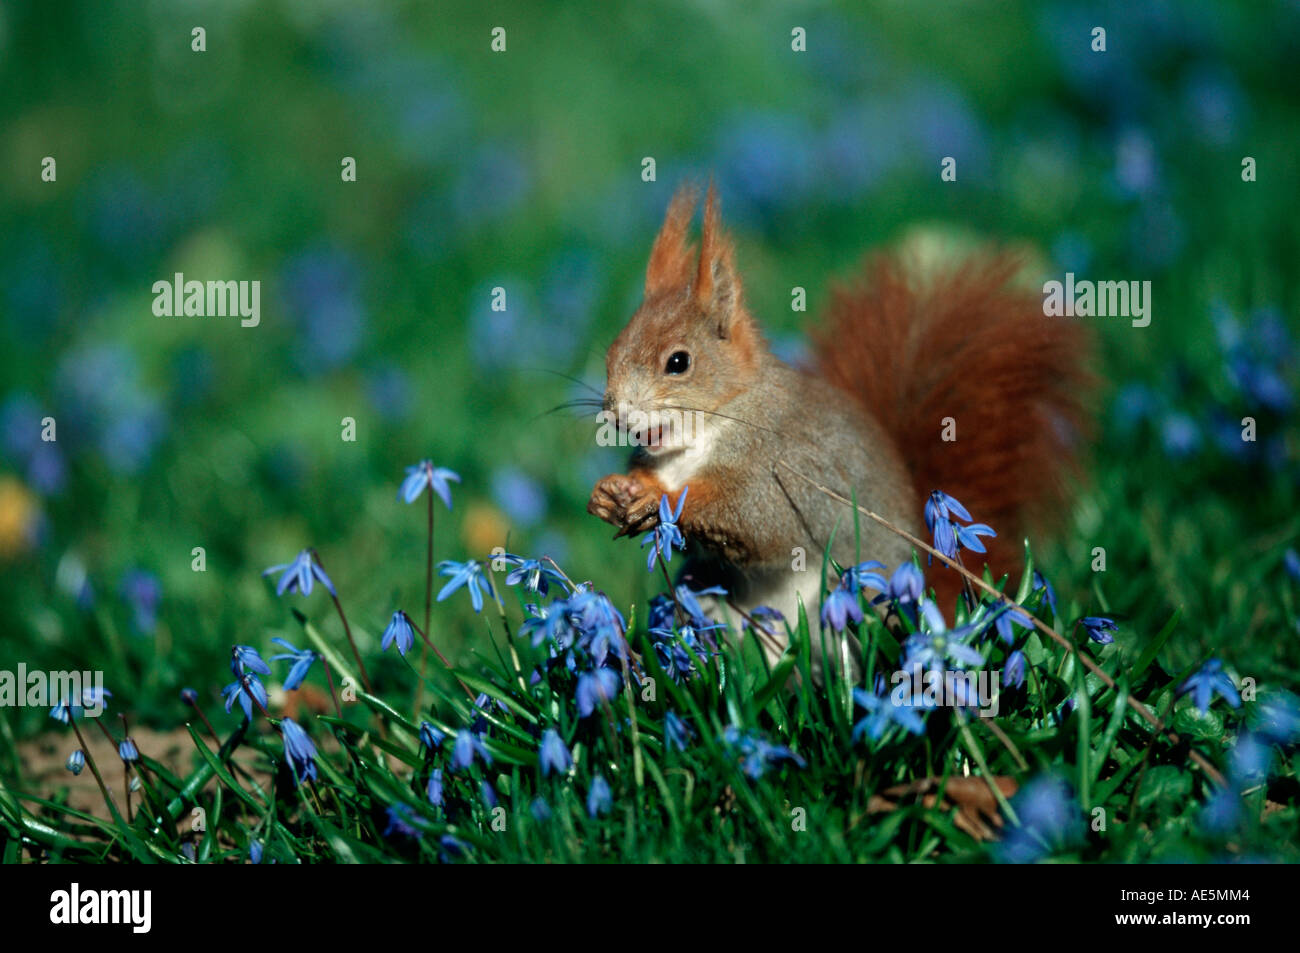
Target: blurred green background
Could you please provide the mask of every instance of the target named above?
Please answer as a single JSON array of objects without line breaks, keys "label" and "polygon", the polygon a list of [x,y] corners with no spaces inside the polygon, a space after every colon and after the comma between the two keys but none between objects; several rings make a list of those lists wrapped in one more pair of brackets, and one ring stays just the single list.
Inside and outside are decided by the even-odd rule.
[{"label": "blurred green background", "polygon": [[[1153,281],[1152,326],[1095,318],[1105,387],[1091,480],[1061,538],[1035,547],[1059,594],[1082,610],[1116,613],[1135,647],[1181,606],[1184,620],[1167,650],[1182,664],[1212,651],[1259,681],[1295,681],[1300,635],[1284,554],[1298,536],[1296,419],[1298,104],[1294,79],[1300,4],[1126,3],[643,4],[243,2],[4,3],[0,15],[0,661],[52,669],[105,668],[110,688],[147,722],[177,724],[182,684],[215,701],[233,641],[259,646],[298,629],[259,571],[318,546],[380,680],[408,692],[411,679],[396,658],[376,659],[379,632],[397,606],[420,618],[425,511],[395,501],[404,466],[426,457],[463,475],[452,514],[439,509],[436,558],[482,557],[493,545],[553,557],[624,604],[650,589],[638,550],[584,513],[591,483],[622,464],[620,452],[594,447],[592,420],[549,410],[582,392],[565,374],[601,387],[604,349],[637,303],[647,250],[670,194],[684,177],[717,177],[751,304],[782,355],[798,359],[802,330],[868,249],[925,234],[1024,243],[1036,249],[1043,275]],[[179,271],[189,278],[262,281],[262,324],[246,330],[232,317],[155,317],[151,285]],[[485,630],[461,598],[435,610],[434,637],[462,659]],[[328,601],[287,597],[337,635]],[[44,727],[45,711],[3,712],[21,735]],[[809,315],[790,312],[793,285],[809,289]],[[939,181],[941,157],[958,158],[958,181]],[[1240,441],[1240,418],[1258,419],[1258,441]],[[356,157],[357,182],[341,182],[341,157]],[[1092,26],[1107,28],[1107,52],[1090,50]],[[57,442],[40,441],[44,416],[57,419]],[[1257,160],[1258,182],[1242,182],[1242,157]],[[491,288],[506,288],[507,311],[490,310]],[[657,159],[657,182],[640,180],[644,156]],[[790,50],[794,26],[807,30],[807,52]],[[1106,548],[1107,572],[1091,572],[1094,546]],[[489,49],[495,26],[506,28],[507,52]],[[44,156],[57,159],[57,181],[41,181]],[[192,27],[206,29],[206,52],[191,51]],[[341,440],[343,417],[355,418],[357,441]],[[196,546],[206,548],[206,572],[191,571]]]}]

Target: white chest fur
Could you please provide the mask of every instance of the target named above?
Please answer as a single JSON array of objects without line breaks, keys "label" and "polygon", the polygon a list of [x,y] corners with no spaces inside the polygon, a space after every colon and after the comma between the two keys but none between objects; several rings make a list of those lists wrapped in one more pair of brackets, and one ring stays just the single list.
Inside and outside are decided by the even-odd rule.
[{"label": "white chest fur", "polygon": [[693,478],[707,463],[711,456],[723,429],[720,423],[702,421],[697,418],[693,433],[688,435],[681,448],[662,453],[654,458],[654,470],[668,492],[675,494]]}]

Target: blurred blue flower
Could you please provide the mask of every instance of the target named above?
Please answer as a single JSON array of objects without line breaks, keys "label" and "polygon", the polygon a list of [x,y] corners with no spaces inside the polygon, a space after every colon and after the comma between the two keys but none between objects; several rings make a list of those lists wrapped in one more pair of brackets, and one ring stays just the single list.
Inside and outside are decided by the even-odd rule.
[{"label": "blurred blue flower", "polygon": [[1237,786],[1244,787],[1262,782],[1268,775],[1272,760],[1272,748],[1268,742],[1252,732],[1244,732],[1237,737],[1229,754],[1229,774]]},{"label": "blurred blue flower", "polygon": [[1166,453],[1172,458],[1182,459],[1192,455],[1198,450],[1201,442],[1201,434],[1195,421],[1187,414],[1180,412],[1166,414],[1161,427],[1161,440]]},{"label": "blurred blue flower", "polygon": [[559,734],[554,728],[548,728],[542,737],[539,749],[539,765],[543,778],[553,771],[558,774],[562,774],[568,771],[572,764],[572,757]]},{"label": "blurred blue flower", "polygon": [[249,844],[249,858],[251,863],[255,865],[260,864],[263,858],[264,851],[263,846],[260,841],[253,840]]},{"label": "blurred blue flower", "polygon": [[1222,669],[1222,662],[1216,658],[1211,658],[1205,662],[1201,668],[1185,680],[1178,688],[1177,695],[1192,694],[1194,705],[1202,714],[1206,713],[1216,694],[1225,699],[1231,707],[1236,708],[1241,706],[1241,698],[1231,679]]},{"label": "blurred blue flower", "polygon": [[1002,674],[1003,681],[1010,686],[1017,689],[1023,686],[1026,676],[1027,659],[1022,650],[1014,650],[1007,657]]},{"label": "blurred blue flower", "polygon": [[534,820],[540,823],[550,820],[552,817],[552,813],[546,801],[542,796],[538,795],[530,803],[529,810]]},{"label": "blurred blue flower", "polygon": [[756,780],[763,776],[769,768],[786,761],[791,762],[801,768],[806,766],[806,762],[785,745],[774,745],[756,733],[743,731],[733,724],[724,729],[723,742],[738,760],[743,771],[750,778]]},{"label": "blurred blue flower", "polygon": [[605,704],[616,696],[620,688],[621,680],[617,672],[609,668],[602,667],[590,672],[583,672],[579,677],[576,692],[576,699],[580,716],[585,717],[590,716],[598,707]]},{"label": "blurred blue flower", "polygon": [[1147,131],[1137,128],[1129,128],[1118,136],[1115,148],[1115,176],[1117,184],[1124,193],[1131,196],[1145,194],[1153,190],[1161,178],[1154,145]]},{"label": "blurred blue flower", "polygon": [[764,112],[741,113],[724,122],[715,143],[713,165],[717,170],[719,185],[731,219],[743,225],[758,227],[769,225],[776,216],[800,206],[810,195],[817,182],[812,144],[815,140],[812,128],[801,115]]},{"label": "blurred blue flower", "polygon": [[405,656],[412,646],[414,639],[414,630],[408,616],[401,610],[397,610],[393,615],[382,636],[381,643],[381,651],[387,651],[390,645],[395,643],[400,655]]},{"label": "blurred blue flower", "polygon": [[411,807],[404,803],[399,802],[391,805],[386,809],[387,825],[382,835],[387,838],[397,834],[412,839],[419,839],[423,837],[422,822]]},{"label": "blurred blue flower", "polygon": [[371,405],[381,417],[386,420],[398,422],[405,421],[410,415],[415,399],[409,376],[400,367],[390,365],[369,371],[366,376],[366,395]]},{"label": "blurred blue flower", "polygon": [[286,691],[296,690],[301,685],[312,666],[318,657],[317,653],[310,649],[299,649],[287,640],[279,638],[272,638],[272,642],[279,645],[288,650],[288,652],[272,656],[271,661],[283,660],[292,662],[289,673],[284,680],[283,686]]},{"label": "blurred blue flower", "polygon": [[607,814],[612,808],[612,792],[608,783],[602,775],[597,774],[593,779],[590,786],[587,799],[587,808],[589,816],[594,817],[601,814]]},{"label": "blurred blue flower", "polygon": [[280,722],[279,727],[281,731],[286,759],[290,766],[296,786],[306,780],[317,780],[318,770],[315,761],[317,750],[306,732],[291,718],[285,717]]},{"label": "blurred blue flower", "polygon": [[490,811],[496,808],[498,804],[497,796],[495,790],[489,782],[485,779],[480,779],[480,791],[483,802],[486,808]]},{"label": "blurred blue flower", "polygon": [[80,775],[85,766],[85,755],[83,749],[75,749],[68,758],[65,765],[66,769],[74,775]]},{"label": "blurred blue flower", "polygon": [[157,625],[157,612],[162,593],[160,581],[156,575],[144,570],[135,569],[127,573],[122,583],[121,590],[123,596],[132,610],[133,615],[132,619],[135,630],[143,634],[152,634]]},{"label": "blurred blue flower", "polygon": [[122,740],[118,746],[118,753],[121,760],[125,763],[129,764],[139,761],[140,755],[134,740],[128,737]]},{"label": "blurred blue flower", "polygon": [[852,738],[856,743],[864,733],[873,741],[879,740],[891,725],[897,725],[909,733],[919,735],[925,732],[924,722],[916,706],[896,704],[891,695],[880,695],[861,688],[853,688],[853,697],[857,705],[865,709],[869,713],[857,722],[853,729]]},{"label": "blurred blue flower", "polygon": [[1020,823],[1008,831],[994,851],[1001,861],[1021,864],[1034,862],[1072,844],[1079,836],[1081,822],[1076,805],[1065,782],[1052,776],[1040,776],[1029,783],[1012,798],[1011,803]]},{"label": "blurred blue flower", "polygon": [[492,764],[492,756],[484,744],[479,732],[466,728],[459,731],[456,736],[451,767],[453,771],[467,768],[472,765],[476,757],[480,759],[487,765]]},{"label": "blurred blue flower", "polygon": [[462,563],[447,560],[440,563],[438,569],[439,575],[451,578],[437,594],[437,601],[442,602],[457,590],[463,587],[469,591],[473,608],[477,614],[483,607],[483,591],[495,598],[495,594],[490,579],[484,571],[484,565],[473,559]]},{"label": "blurred blue flower", "polygon": [[362,340],[366,318],[361,292],[362,268],[353,255],[337,247],[317,247],[302,251],[289,259],[283,267],[279,283],[285,299],[285,311],[297,329],[293,359],[303,372],[310,374],[331,370],[348,362],[356,352]]},{"label": "blurred blue flower", "polygon": [[461,482],[461,476],[448,469],[434,466],[430,460],[424,460],[406,468],[406,475],[400,487],[398,497],[408,504],[413,503],[419,496],[423,490],[427,487],[440,498],[449,511],[452,507],[450,486],[448,481]]},{"label": "blurred blue flower", "polygon": [[692,739],[694,732],[686,722],[669,709],[665,716],[664,738],[666,747],[675,747],[679,752],[684,751]]},{"label": "blurred blue flower", "polygon": [[1277,692],[1269,695],[1258,703],[1256,707],[1257,721],[1254,729],[1260,736],[1275,744],[1286,745],[1300,740],[1300,701],[1290,692]]},{"label": "blurred blue flower", "polygon": [[440,747],[445,738],[445,733],[428,721],[422,721],[419,730],[419,738],[427,753],[431,753]]},{"label": "blurred blue flower", "polygon": [[507,467],[496,470],[492,478],[492,490],[493,498],[509,518],[520,526],[531,527],[540,521],[546,514],[546,496],[539,483],[517,468]]},{"label": "blurred blue flower", "polygon": [[333,597],[337,596],[334,585],[315,558],[313,551],[305,548],[294,559],[291,563],[274,566],[263,571],[262,576],[279,572],[283,573],[276,587],[277,596],[281,596],[286,592],[297,592],[303,595],[310,595],[315,580],[319,581]]},{"label": "blurred blue flower", "polygon": [[924,599],[920,604],[920,617],[922,629],[908,637],[904,644],[904,658],[905,668],[918,665],[931,670],[946,670],[952,662],[956,667],[981,665],[984,660],[979,651],[964,643],[982,624],[968,624],[949,630],[940,610],[932,600]]},{"label": "blurred blue flower", "polygon": [[431,771],[429,780],[426,789],[426,795],[429,802],[436,806],[443,806],[444,799],[443,770],[439,768],[436,768]]}]

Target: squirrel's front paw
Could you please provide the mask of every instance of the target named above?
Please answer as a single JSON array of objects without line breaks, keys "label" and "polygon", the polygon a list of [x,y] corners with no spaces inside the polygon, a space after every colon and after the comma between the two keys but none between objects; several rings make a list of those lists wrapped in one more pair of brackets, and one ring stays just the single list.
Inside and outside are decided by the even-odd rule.
[{"label": "squirrel's front paw", "polygon": [[620,474],[612,474],[599,481],[593,491],[588,503],[588,512],[619,528],[620,535],[652,528],[656,519],[659,497],[653,488],[648,486],[635,476]]}]

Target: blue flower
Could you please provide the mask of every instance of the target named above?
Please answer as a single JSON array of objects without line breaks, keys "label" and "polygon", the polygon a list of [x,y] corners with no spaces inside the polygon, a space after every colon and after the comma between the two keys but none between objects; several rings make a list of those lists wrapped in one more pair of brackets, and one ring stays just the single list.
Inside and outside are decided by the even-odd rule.
[{"label": "blue flower", "polygon": [[823,601],[821,613],[821,622],[823,626],[829,626],[836,632],[842,632],[850,622],[860,623],[864,617],[856,594],[850,587],[851,577],[847,574],[842,577],[838,586],[827,595]]},{"label": "blue flower", "polygon": [[622,682],[617,672],[609,668],[602,667],[590,672],[585,672],[579,676],[576,692],[576,698],[579,712],[582,717],[590,716],[598,707],[616,696]]},{"label": "blue flower", "polygon": [[158,606],[162,595],[161,584],[154,574],[141,570],[132,570],[124,579],[121,588],[122,593],[133,611],[133,623],[137,631],[146,634],[152,633],[156,626]]},{"label": "blue flower", "polygon": [[572,757],[558,732],[553,728],[548,728],[542,738],[539,750],[539,764],[543,777],[547,776],[553,771],[558,774],[562,774],[568,771],[572,764]]},{"label": "blue flower", "polygon": [[318,770],[315,761],[317,753],[316,748],[304,730],[291,718],[286,717],[282,719],[279,725],[283,740],[285,757],[290,766],[296,786],[306,780],[317,780]]},{"label": "blue flower", "polygon": [[312,649],[299,649],[288,641],[280,638],[273,638],[271,641],[287,649],[288,652],[272,656],[272,661],[285,660],[292,662],[288,676],[285,678],[283,686],[286,691],[296,690],[302,683],[318,657]]},{"label": "blue flower", "polygon": [[287,591],[296,591],[304,595],[310,595],[314,580],[318,580],[332,596],[337,596],[334,585],[316,560],[311,550],[303,549],[291,563],[271,567],[263,571],[262,576],[283,572],[276,589],[277,595],[281,596]]},{"label": "blue flower", "polygon": [[1272,749],[1268,742],[1252,732],[1246,732],[1238,736],[1230,752],[1229,759],[1229,773],[1238,787],[1244,787],[1259,783],[1267,777],[1272,759]]},{"label": "blue flower", "polygon": [[769,635],[777,635],[781,627],[778,625],[785,622],[784,614],[779,610],[768,606],[757,606],[749,612],[747,617],[742,619],[742,632],[751,628],[751,620],[755,627]]},{"label": "blue flower", "polygon": [[534,798],[530,804],[529,810],[535,821],[540,823],[550,820],[552,816],[552,812],[544,798],[539,795]]},{"label": "blue flower", "polygon": [[431,773],[426,790],[427,800],[435,806],[443,806],[444,799],[443,776],[443,770],[439,768],[434,768]]},{"label": "blue flower", "polygon": [[257,650],[249,646],[237,645],[232,647],[231,669],[233,674],[238,677],[243,675],[247,671],[263,675],[272,674],[269,666],[261,657]]},{"label": "blue flower", "polygon": [[120,759],[125,763],[133,763],[139,760],[140,757],[138,749],[133,739],[126,737],[118,744],[118,751]]},{"label": "blue flower", "polygon": [[1014,650],[1007,658],[1002,675],[1003,680],[1012,687],[1019,688],[1024,684],[1026,676],[1026,658],[1022,650]]},{"label": "blue flower", "polygon": [[1287,572],[1295,581],[1300,582],[1300,557],[1295,548],[1288,548],[1285,553],[1283,562]]},{"label": "blue flower", "polygon": [[507,574],[505,582],[509,587],[523,582],[525,590],[539,593],[542,597],[548,594],[550,580],[563,585],[563,577],[556,571],[537,559],[528,559],[517,555],[505,554],[500,558],[509,565],[516,567]]},{"label": "blue flower", "polygon": [[559,647],[567,646],[572,640],[572,632],[569,622],[569,607],[566,601],[557,599],[549,606],[528,606],[532,616],[524,620],[519,629],[519,636],[529,638],[532,646],[535,648],[547,642]]},{"label": "blue flower", "polygon": [[[720,586],[713,586],[698,590],[694,590],[683,584],[676,587],[677,601],[688,616],[688,621],[698,629],[703,629],[715,622],[707,614],[699,600],[700,596],[709,596],[724,597],[728,594],[726,589]],[[668,599],[669,619],[671,619],[672,600]]]},{"label": "blue flower", "polygon": [[423,838],[423,831],[420,826],[420,821],[411,807],[404,803],[396,803],[386,809],[388,823],[383,833],[383,837],[390,837],[395,833],[413,839]]},{"label": "blue flower", "polygon": [[933,537],[934,548],[948,558],[956,558],[960,546],[981,553],[987,551],[978,537],[983,536],[996,537],[996,533],[985,524],[960,525],[956,520],[971,521],[970,515],[963,505],[953,497],[936,489],[927,500],[924,510],[925,522]]},{"label": "blue flower", "polygon": [[467,728],[458,732],[453,752],[452,771],[468,768],[472,765],[476,757],[481,758],[486,765],[491,765],[492,757],[486,748],[479,733]]},{"label": "blue flower", "polygon": [[887,586],[875,602],[891,601],[900,606],[918,603],[924,593],[924,576],[921,570],[909,561],[900,564],[890,578]]},{"label": "blue flower", "polygon": [[480,779],[480,786],[481,796],[486,807],[490,811],[496,808],[498,803],[496,793],[491,784],[485,779]]},{"label": "blue flower", "polygon": [[882,575],[874,570],[882,570],[886,567],[878,561],[866,561],[845,570],[841,578],[841,584],[855,594],[866,585],[881,591],[887,590],[888,584]]},{"label": "blue flower", "polygon": [[440,747],[445,737],[445,733],[440,730],[428,721],[422,721],[419,730],[419,738],[422,744],[429,753]]},{"label": "blue flower", "polygon": [[1256,706],[1258,720],[1255,729],[1260,735],[1275,744],[1286,745],[1300,739],[1300,702],[1291,693],[1279,693],[1270,695]]},{"label": "blue flower", "polygon": [[1000,860],[1012,863],[1030,863],[1040,859],[1073,841],[1079,829],[1079,817],[1068,788],[1064,782],[1051,776],[1043,776],[1032,781],[1019,791],[1011,802],[1021,824],[1009,831],[997,850]]},{"label": "blue flower", "polygon": [[386,651],[395,642],[400,655],[405,656],[412,646],[414,638],[414,630],[409,618],[402,610],[396,610],[382,635],[381,644],[381,651]]},{"label": "blue flower", "polygon": [[587,808],[589,816],[595,817],[599,814],[607,814],[612,808],[612,792],[610,786],[603,776],[598,774],[593,779],[587,796]]},{"label": "blue flower", "polygon": [[891,725],[898,725],[908,732],[917,735],[924,734],[924,722],[915,706],[909,704],[901,705],[895,703],[892,697],[873,693],[861,688],[854,688],[853,693],[854,701],[870,713],[855,724],[852,737],[855,742],[865,733],[872,741],[879,740]]},{"label": "blue flower", "polygon": [[409,504],[414,502],[426,487],[438,496],[450,511],[452,507],[450,487],[448,481],[462,482],[460,476],[451,470],[444,468],[435,468],[430,460],[423,460],[416,464],[406,468],[406,474],[399,491],[399,499]]},{"label": "blue flower", "polygon": [[690,486],[684,486],[678,498],[675,510],[671,507],[667,494],[662,495],[659,506],[659,521],[657,526],[643,537],[641,544],[642,548],[653,542],[653,547],[647,555],[647,570],[653,572],[657,556],[662,556],[666,564],[671,561],[673,548],[685,549],[685,539],[677,523],[681,516]]},{"label": "blue flower", "polygon": [[256,700],[263,709],[267,704],[267,693],[260,680],[254,675],[249,674],[223,688],[223,695],[225,699],[225,711],[230,713],[235,702],[239,702],[244,711],[246,719],[251,721],[253,714],[253,701]]},{"label": "blue flower", "polygon": [[1222,696],[1234,709],[1241,706],[1241,698],[1230,677],[1222,671],[1222,662],[1216,658],[1210,658],[1199,670],[1184,681],[1177,691],[1178,697],[1192,692],[1194,706],[1203,714],[1207,712],[1215,694]]},{"label": "blue flower", "polygon": [[1013,625],[1017,625],[1023,628],[1033,628],[1033,622],[1027,614],[1017,606],[1012,606],[1005,603],[993,609],[992,627],[987,620],[981,638],[987,637],[990,631],[994,631],[1001,640],[1008,646],[1013,645],[1015,640]]},{"label": "blue flower", "polygon": [[712,636],[708,635],[709,631],[724,628],[721,624],[713,624],[698,630],[694,626],[686,625],[675,630],[671,628],[658,628],[650,630],[656,655],[665,671],[673,680],[678,682],[698,674],[695,665],[696,660],[705,663],[717,653],[718,647]]},{"label": "blue flower", "polygon": [[742,732],[738,727],[731,725],[726,728],[723,735],[724,743],[738,759],[744,773],[752,779],[756,780],[762,777],[768,768],[785,761],[790,761],[802,768],[806,762],[785,745],[773,745],[760,736],[749,732]]},{"label": "blue flower", "polygon": [[1042,591],[1044,595],[1045,602],[1051,609],[1054,617],[1058,614],[1056,596],[1053,588],[1049,581],[1039,572],[1036,569],[1033,574],[1033,591],[1036,593]]},{"label": "blue flower", "polygon": [[68,758],[66,764],[66,769],[74,775],[80,775],[85,765],[85,753],[80,749],[76,749]]},{"label": "blue flower", "polygon": [[249,859],[252,864],[257,865],[261,863],[264,851],[262,842],[254,840],[249,843]]},{"label": "blue flower", "polygon": [[449,582],[445,584],[438,594],[437,601],[443,601],[458,589],[465,587],[469,591],[473,608],[476,613],[483,609],[483,598],[482,591],[486,591],[491,597],[495,595],[490,579],[485,575],[483,565],[477,561],[471,560],[461,563],[447,560],[439,563],[439,575],[451,577]]},{"label": "blue flower", "polygon": [[191,687],[184,687],[180,693],[180,699],[186,704],[192,706],[196,706],[198,701],[198,694],[196,690]]},{"label": "blue flower", "polygon": [[1083,626],[1092,640],[1101,644],[1109,644],[1114,641],[1114,637],[1111,633],[1118,630],[1118,624],[1113,620],[1102,617],[1086,617],[1081,619],[1079,624]]},{"label": "blue flower", "polygon": [[676,747],[678,751],[684,751],[692,739],[694,732],[687,723],[673,712],[668,710],[665,719],[665,728],[664,732],[665,746]]},{"label": "blue flower", "polygon": [[926,599],[921,604],[922,631],[915,633],[906,640],[904,647],[905,665],[918,665],[933,670],[942,670],[947,668],[950,661],[960,667],[964,665],[975,666],[982,664],[984,660],[978,651],[962,641],[975,632],[976,625],[970,624],[949,631],[943,616],[933,601]]}]

